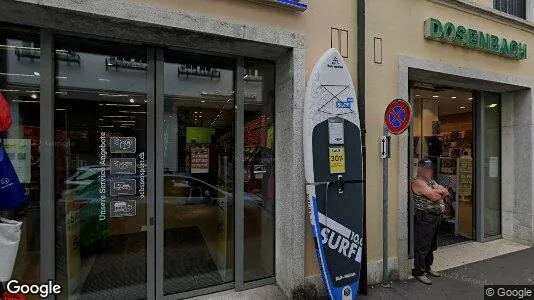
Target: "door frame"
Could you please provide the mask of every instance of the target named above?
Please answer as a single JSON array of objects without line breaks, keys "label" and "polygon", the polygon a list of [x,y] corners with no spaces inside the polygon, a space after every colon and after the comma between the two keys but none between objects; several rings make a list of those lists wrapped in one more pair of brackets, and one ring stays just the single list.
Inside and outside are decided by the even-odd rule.
[{"label": "door frame", "polygon": [[[68,36],[81,39],[78,35],[66,32],[42,29],[38,30],[40,37],[40,113],[40,199],[50,199],[54,200],[41,202],[40,219],[40,236],[49,238],[40,238],[40,274],[41,282],[56,281],[56,258],[55,243],[49,243],[56,240],[56,217],[54,176],[55,164],[55,126],[54,122],[55,110],[55,95],[56,87],[55,83],[56,69],[55,53],[56,49],[55,40],[60,36]],[[155,185],[154,176],[154,166],[149,158],[154,157],[154,148],[147,147],[147,220],[146,224],[147,228],[147,299],[155,299],[155,289],[154,282],[155,266],[153,221],[154,213],[154,189]],[[154,119],[154,113],[153,106],[148,105],[154,101],[154,86],[149,83],[154,82],[154,59],[154,46],[145,45],[148,69],[146,77],[147,87],[146,93],[147,97],[147,132],[154,132],[154,123],[149,122]],[[126,41],[94,37],[88,37],[96,41],[106,42],[125,43]],[[155,139],[154,135],[147,134],[147,145],[154,145]],[[56,295],[49,295],[47,299],[56,299]],[[141,45],[134,42],[126,42],[130,44]]]},{"label": "door frame", "polygon": [[[163,132],[164,98],[164,49],[146,45],[145,47],[147,55],[147,128],[147,138],[147,204],[146,235],[147,241],[147,299],[180,299],[227,290],[234,288],[238,291],[275,282],[273,277],[248,283],[243,282],[243,241],[244,230],[243,226],[244,212],[243,193],[235,193],[235,232],[234,237],[235,249],[234,282],[224,284],[172,295],[164,296],[163,285],[163,268],[164,264],[163,253],[164,207],[163,194]],[[41,70],[41,87],[42,103],[40,107],[42,119],[41,126],[41,141],[54,140],[54,118],[55,86],[54,81],[56,69],[54,56],[55,50],[54,40],[62,33],[41,30],[41,47],[42,51]],[[243,156],[244,152],[244,82],[242,77],[234,75],[236,95],[235,126],[235,190],[244,190]],[[52,182],[54,170],[54,150],[53,143],[42,143],[41,154],[41,198],[54,198],[54,186]],[[44,202],[42,207],[41,230],[42,236],[55,236],[55,211],[54,202]],[[43,281],[55,279],[55,259],[43,259],[41,271],[41,277]],[[41,239],[42,257],[55,257],[54,244],[50,244],[47,239]],[[244,74],[244,57],[236,57],[236,74]],[[106,43],[106,39],[95,39]]]},{"label": "door frame", "polygon": [[[275,283],[275,276],[249,282],[244,281],[244,115],[245,111],[244,78],[237,74],[245,74],[244,64],[245,56],[217,55],[234,59],[234,106],[234,154],[235,158],[234,169],[234,191],[243,191],[233,193],[234,221],[234,280],[227,283],[170,295],[164,295],[164,278],[163,274],[164,268],[164,191],[163,187],[164,177],[164,128],[162,120],[164,119],[164,74],[165,52],[176,50],[171,48],[157,47],[154,51],[154,94],[154,101],[148,103],[154,111],[154,118],[149,122],[153,123],[153,130],[155,139],[152,143],[154,152],[152,165],[155,166],[154,183],[155,195],[152,216],[155,220],[151,242],[154,246],[155,266],[151,275],[154,281],[154,291],[155,299],[164,299],[168,300],[183,299],[218,292],[229,290],[241,291]],[[206,52],[188,49],[184,50],[192,53],[206,53]],[[177,51],[185,51],[181,49]]]},{"label": "door frame", "polygon": [[[163,291],[164,243],[163,239],[164,223],[163,183],[164,177],[163,129],[164,101],[164,48],[151,45],[144,45],[147,55],[147,155],[147,217],[146,221],[147,231],[147,299],[181,299],[234,289],[240,291],[275,283],[275,276],[248,282],[244,282],[244,193],[234,193],[234,273],[234,282],[165,296]],[[44,29],[40,29],[41,66],[41,78],[40,87],[41,101],[40,110],[41,124],[40,141],[54,141],[55,71],[56,73],[54,40],[60,35],[82,38],[75,33]],[[229,56],[235,59],[234,79],[235,99],[235,136],[234,140],[235,158],[234,171],[235,191],[244,191],[244,89],[244,78],[237,74],[244,74],[244,56]],[[45,201],[41,206],[41,236],[47,236],[51,239],[41,239],[41,281],[55,280],[56,272],[55,245],[48,240],[55,240],[55,201]],[[40,199],[55,199],[53,179],[55,160],[53,142],[41,142],[40,179]],[[142,45],[141,43],[89,35],[88,38],[103,42],[112,42]],[[189,52],[207,53],[190,49],[185,50]],[[47,299],[56,299],[53,294]]]},{"label": "door frame", "polygon": [[155,278],[158,255],[156,255],[156,246],[154,242],[158,240],[155,235],[155,220],[156,202],[157,196],[156,181],[157,171],[154,162],[157,161],[156,154],[157,156],[155,144],[159,137],[149,133],[157,132],[156,129],[157,123],[155,122],[157,114],[155,107],[157,89],[155,85],[156,65],[157,61],[154,47],[149,46],[147,49],[147,136],[147,198],[147,218],[146,222],[147,230],[147,299],[155,299],[157,288],[157,281]]}]

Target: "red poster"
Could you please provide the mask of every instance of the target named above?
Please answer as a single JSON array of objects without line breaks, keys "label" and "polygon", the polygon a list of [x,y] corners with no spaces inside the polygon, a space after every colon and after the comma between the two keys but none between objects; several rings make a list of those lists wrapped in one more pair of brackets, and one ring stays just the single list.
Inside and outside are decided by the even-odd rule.
[{"label": "red poster", "polygon": [[191,173],[208,173],[209,171],[209,148],[205,148],[195,147],[196,148],[191,148]]}]

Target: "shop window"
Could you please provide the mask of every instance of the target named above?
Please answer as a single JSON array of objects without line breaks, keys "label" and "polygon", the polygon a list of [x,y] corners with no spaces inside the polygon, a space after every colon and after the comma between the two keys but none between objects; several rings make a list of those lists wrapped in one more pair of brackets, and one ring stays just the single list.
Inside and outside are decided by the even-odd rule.
[{"label": "shop window", "polygon": [[64,287],[64,291],[57,299],[87,298],[92,299],[126,299],[143,298],[147,293],[147,219],[146,170],[151,158],[147,156],[147,56],[144,48],[127,45],[81,40],[64,37],[56,39],[56,80],[54,120],[55,132],[55,179],[56,280]]},{"label": "shop window", "polygon": [[526,1],[524,0],[494,0],[494,9],[495,9],[508,14],[524,19],[526,19]]},{"label": "shop window", "polygon": [[[25,189],[26,204],[12,210],[0,210],[0,217],[11,220],[22,222],[21,233],[16,256],[6,255],[1,251],[5,246],[0,243],[0,266],[9,266],[15,258],[13,272],[0,268],[0,277],[12,274],[11,278],[28,284],[40,282],[40,171],[39,167],[40,117],[40,53],[39,36],[31,34],[19,29],[15,32],[0,27],[0,93],[7,101],[10,107],[13,122],[9,130],[1,133],[2,137],[2,144],[7,153],[19,180]],[[8,207],[3,201],[10,201],[0,194],[0,207]],[[2,237],[0,232],[0,241]]]}]

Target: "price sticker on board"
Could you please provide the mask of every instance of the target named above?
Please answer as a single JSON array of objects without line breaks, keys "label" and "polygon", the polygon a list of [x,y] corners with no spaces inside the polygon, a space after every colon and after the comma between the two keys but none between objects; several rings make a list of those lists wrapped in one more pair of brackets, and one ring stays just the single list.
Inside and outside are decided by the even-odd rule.
[{"label": "price sticker on board", "polygon": [[343,146],[340,146],[336,147],[329,147],[329,151],[330,173],[332,174],[341,174],[345,173],[345,153],[344,148]]}]

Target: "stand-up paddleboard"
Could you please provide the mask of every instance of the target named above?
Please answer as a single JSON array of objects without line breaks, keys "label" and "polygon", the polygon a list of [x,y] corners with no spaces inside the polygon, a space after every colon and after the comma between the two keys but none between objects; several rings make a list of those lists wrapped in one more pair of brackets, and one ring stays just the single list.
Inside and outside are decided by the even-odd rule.
[{"label": "stand-up paddleboard", "polygon": [[348,69],[342,57],[336,49],[330,49],[316,62],[308,82],[304,107],[304,154],[306,187],[313,233],[321,272],[331,299],[357,299],[363,246],[363,211],[362,148],[359,117],[353,83]]}]

